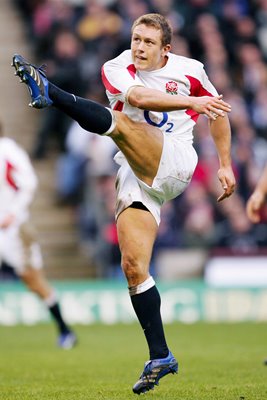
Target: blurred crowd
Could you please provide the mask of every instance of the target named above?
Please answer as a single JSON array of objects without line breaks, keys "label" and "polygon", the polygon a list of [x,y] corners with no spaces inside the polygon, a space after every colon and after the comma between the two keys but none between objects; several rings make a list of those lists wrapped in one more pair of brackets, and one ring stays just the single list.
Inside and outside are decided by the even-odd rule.
[{"label": "blurred crowd", "polygon": [[[218,162],[214,145],[208,131],[206,118],[201,115],[195,129],[195,143],[199,156],[199,162],[191,183],[184,194],[163,207],[161,223],[154,256],[161,248],[182,248],[203,247],[211,251],[222,248],[226,253],[247,254],[263,251],[267,248],[267,209],[262,211],[262,223],[253,226],[245,215],[245,203],[253,189],[267,160],[267,0],[115,0],[13,0],[20,11],[27,29],[27,38],[31,44],[36,64],[46,64],[47,75],[52,82],[64,89],[108,105],[100,75],[102,64],[129,47],[131,26],[134,20],[142,14],[150,12],[158,12],[168,17],[174,29],[172,52],[197,59],[203,63],[210,79],[224,99],[232,105],[232,111],[229,116],[233,135],[232,153],[234,169],[238,184],[236,194],[219,205],[216,200],[222,191],[217,178]],[[75,207],[81,242],[88,248],[88,253],[99,265],[103,275],[115,276],[118,272],[120,261],[114,218],[115,195],[114,186],[116,167],[113,157],[117,150],[111,139],[85,132],[57,109],[43,110],[31,156],[37,160],[49,156],[50,149],[56,147],[58,152],[57,175],[57,193],[59,204],[70,204]]]}]

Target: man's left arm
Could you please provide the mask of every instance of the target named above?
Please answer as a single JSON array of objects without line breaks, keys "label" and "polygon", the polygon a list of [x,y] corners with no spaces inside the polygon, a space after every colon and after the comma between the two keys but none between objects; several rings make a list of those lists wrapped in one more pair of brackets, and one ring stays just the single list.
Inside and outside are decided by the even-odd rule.
[{"label": "man's left arm", "polygon": [[248,200],[246,205],[246,209],[247,215],[251,222],[255,223],[259,223],[261,218],[260,213],[262,207],[263,207],[267,194],[267,163],[253,192],[250,196]]},{"label": "man's left arm", "polygon": [[220,167],[218,171],[218,177],[221,183],[224,192],[217,200],[218,202],[223,200],[228,197],[234,192],[236,183],[234,174],[232,169],[231,156],[231,130],[229,120],[227,114],[223,117],[219,116],[214,120],[209,119],[210,131],[214,141],[217,151],[219,159]]}]

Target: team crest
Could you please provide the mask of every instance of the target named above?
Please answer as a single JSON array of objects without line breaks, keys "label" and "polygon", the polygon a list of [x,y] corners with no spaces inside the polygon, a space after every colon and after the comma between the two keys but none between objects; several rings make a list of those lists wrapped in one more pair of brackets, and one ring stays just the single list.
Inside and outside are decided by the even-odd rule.
[{"label": "team crest", "polygon": [[168,93],[172,95],[177,95],[178,93],[178,86],[177,82],[173,81],[170,81],[166,83],[166,93]]}]

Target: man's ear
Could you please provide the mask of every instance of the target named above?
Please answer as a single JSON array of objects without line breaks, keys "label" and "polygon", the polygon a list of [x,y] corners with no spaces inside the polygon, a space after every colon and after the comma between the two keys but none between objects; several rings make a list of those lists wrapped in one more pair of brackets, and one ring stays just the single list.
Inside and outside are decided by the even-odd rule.
[{"label": "man's ear", "polygon": [[162,51],[163,49],[163,55],[165,56],[169,53],[171,49],[171,45],[169,44],[164,46],[163,47]]}]

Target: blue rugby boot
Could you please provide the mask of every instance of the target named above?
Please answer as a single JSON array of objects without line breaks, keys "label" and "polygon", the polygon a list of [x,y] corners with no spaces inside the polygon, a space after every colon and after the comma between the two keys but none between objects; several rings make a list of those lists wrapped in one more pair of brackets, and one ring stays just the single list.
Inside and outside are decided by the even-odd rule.
[{"label": "blue rugby boot", "polygon": [[58,346],[66,350],[72,349],[77,343],[77,339],[76,335],[72,332],[66,332],[68,333],[61,334],[58,338]]},{"label": "blue rugby boot", "polygon": [[149,360],[145,364],[144,370],[141,375],[139,379],[133,387],[133,392],[139,395],[139,394],[144,393],[154,388],[154,386],[159,384],[159,380],[166,375],[170,373],[174,374],[178,372],[178,362],[170,351],[169,354],[166,358],[162,359]]},{"label": "blue rugby boot", "polygon": [[18,75],[20,77],[20,81],[26,84],[28,88],[31,98],[31,102],[29,106],[39,109],[47,107],[53,104],[52,100],[49,98],[48,91],[49,82],[48,81],[44,71],[44,66],[38,67],[34,65],[27,62],[21,55],[15,54],[13,58],[11,66],[15,67],[15,75]]}]

